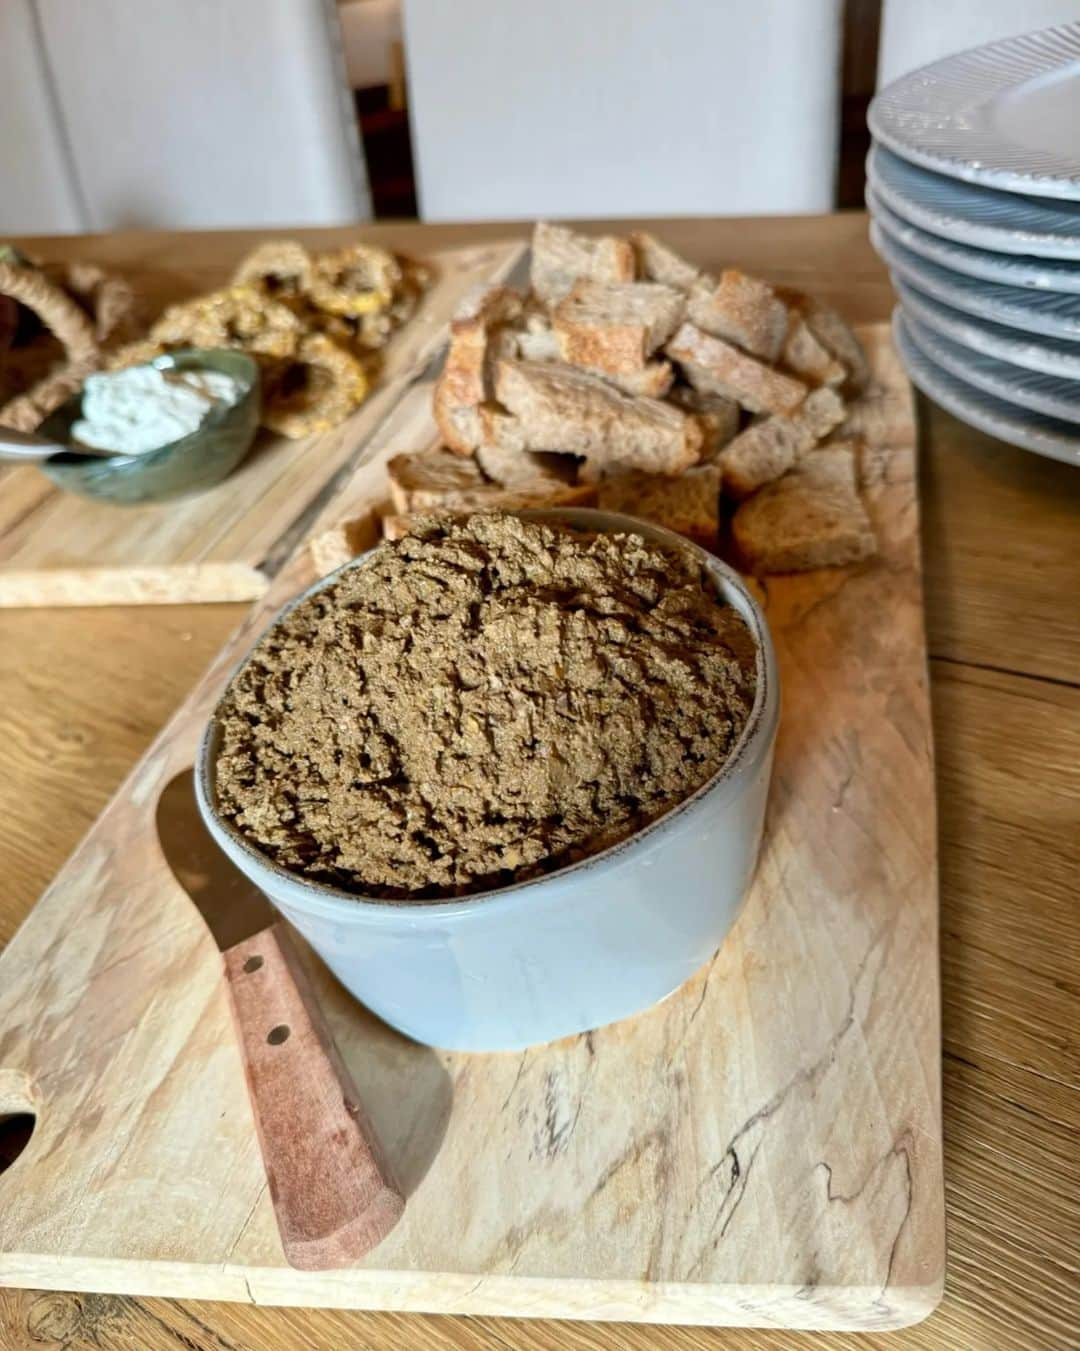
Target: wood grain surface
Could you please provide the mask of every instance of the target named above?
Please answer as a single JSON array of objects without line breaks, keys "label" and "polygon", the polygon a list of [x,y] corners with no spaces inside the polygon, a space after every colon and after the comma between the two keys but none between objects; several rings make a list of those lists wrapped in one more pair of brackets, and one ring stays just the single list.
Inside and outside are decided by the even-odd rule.
[{"label": "wood grain surface", "polygon": [[267,1182],[284,1254],[292,1267],[314,1270],[343,1267],[359,1260],[380,1243],[400,1219],[405,1202],[356,1087],[335,1046],[317,996],[285,923],[279,922],[226,949],[223,959]]},{"label": "wood grain surface", "polygon": [[[1042,520],[1080,521],[1080,475],[991,441],[923,402],[923,531],[938,766],[943,917],[946,1162],[950,1255],[945,1301],[925,1324],[890,1335],[819,1335],[364,1314],[0,1290],[0,1344],[17,1348],[260,1348],[326,1346],[448,1348],[794,1348],[1053,1348],[1073,1345],[1076,1323],[1076,911],[1072,901],[1080,858],[1076,767],[1080,750],[1080,626],[1067,600],[1080,590],[1080,555],[1062,535],[1040,549]],[[5,888],[0,896],[0,942],[9,935],[159,726],[242,615],[237,606],[0,615],[0,737],[7,753],[0,793]],[[865,218],[857,215],[790,220],[661,222],[654,226],[705,264],[733,263],[817,288],[859,319],[884,319],[893,303],[886,276],[865,241]],[[51,256],[94,256],[146,265],[175,256],[213,284],[252,236],[143,236],[41,244]],[[401,229],[402,247],[439,247],[479,236],[479,230],[411,227]],[[994,603],[1002,586],[1019,599],[1007,618]],[[1057,618],[1054,639],[1045,641],[1045,617]]]},{"label": "wood grain surface", "polygon": [[[520,242],[496,241],[428,254],[434,278],[411,320],[394,335],[383,353],[380,373],[366,402],[335,429],[292,441],[261,430],[249,455],[227,479],[208,491],[172,502],[125,507],[90,501],[59,490],[32,467],[0,467],[0,607],[147,604],[248,600],[262,595],[275,568],[288,556],[306,514],[319,510],[336,479],[349,473],[370,434],[445,340],[447,322],[464,294],[476,284],[505,277],[521,254]],[[143,311],[153,317],[167,304],[200,289],[188,275],[147,268],[134,277]]]},{"label": "wood grain surface", "polygon": [[[939,1300],[944,1267],[935,816],[919,562],[912,394],[883,325],[863,330],[878,390],[900,410],[888,439],[863,451],[864,494],[880,540],[880,556],[857,568],[768,580],[765,599],[785,697],[762,858],[743,916],[717,956],[678,993],[637,1019],[513,1056],[436,1055],[393,1034],[344,997],[320,966],[314,975],[333,1033],[409,1197],[405,1218],[369,1257],[341,1272],[291,1270],[285,1262],[220,999],[220,968],[195,910],[166,862],[195,850],[176,848],[175,808],[164,791],[186,768],[223,680],[268,615],[314,576],[306,548],[280,574],[239,635],[132,775],[0,960],[0,1073],[23,1077],[41,1112],[38,1130],[17,1167],[0,1179],[0,1279],[130,1293],[217,1296],[258,1302],[738,1325],[882,1328],[923,1318]],[[368,458],[327,507],[320,525],[372,513],[387,501],[386,460],[436,439],[430,384],[411,387],[372,439]]]}]

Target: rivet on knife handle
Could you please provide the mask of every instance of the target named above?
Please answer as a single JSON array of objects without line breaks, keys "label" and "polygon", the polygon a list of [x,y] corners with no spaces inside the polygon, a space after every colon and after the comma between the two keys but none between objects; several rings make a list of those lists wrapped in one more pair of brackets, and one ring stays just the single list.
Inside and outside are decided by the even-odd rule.
[{"label": "rivet on knife handle", "polygon": [[346,1266],[360,1259],[384,1238],[403,1213],[404,1201],[360,1103],[355,1087],[334,1045],[284,924],[278,923],[225,950],[224,961],[270,1192],[286,1257],[293,1267],[311,1270]]}]

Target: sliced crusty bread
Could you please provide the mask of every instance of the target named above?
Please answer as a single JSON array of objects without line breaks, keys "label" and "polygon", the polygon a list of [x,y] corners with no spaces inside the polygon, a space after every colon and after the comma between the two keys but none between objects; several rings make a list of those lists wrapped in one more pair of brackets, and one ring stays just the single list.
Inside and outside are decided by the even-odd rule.
[{"label": "sliced crusty bread", "polygon": [[389,541],[396,541],[412,534],[421,532],[432,519],[462,514],[453,512],[419,512],[410,514],[388,513],[381,518],[383,537]]},{"label": "sliced crusty bread", "polygon": [[373,538],[374,524],[372,513],[345,521],[334,527],[315,536],[309,541],[308,550],[318,577],[326,576],[353,559],[377,542],[377,538]]},{"label": "sliced crusty bread", "polygon": [[446,448],[463,457],[474,455],[484,446],[522,450],[526,449],[525,439],[516,419],[492,401],[449,408],[439,404],[437,390],[434,405],[434,419],[445,440],[449,435],[453,438]]},{"label": "sliced crusty bread", "polygon": [[676,289],[653,282],[634,282],[615,285],[603,285],[582,278],[553,310],[553,327],[558,339],[561,357],[569,363],[598,371],[615,373],[639,371],[655,350],[671,336],[682,319],[686,306],[685,295]]},{"label": "sliced crusty bread", "polygon": [[825,386],[811,392],[791,417],[773,416],[757,421],[736,436],[720,454],[725,490],[734,497],[745,497],[786,472],[805,454],[842,422],[846,411],[844,402],[831,387]]},{"label": "sliced crusty bread", "polygon": [[592,476],[608,472],[612,466],[664,474],[678,474],[697,461],[702,434],[695,421],[673,406],[653,399],[627,397],[598,376],[559,364],[501,360],[496,368],[496,398],[518,418],[530,449],[557,451],[585,457]]},{"label": "sliced crusty bread", "polygon": [[422,451],[401,453],[392,457],[387,465],[391,497],[395,510],[402,513],[414,512],[443,504],[446,500],[490,486],[477,462],[443,447],[437,447]]},{"label": "sliced crusty bread", "polygon": [[634,472],[607,477],[599,483],[597,504],[601,509],[637,516],[665,527],[712,548],[718,544],[721,477],[719,465],[710,464],[691,468],[675,479]]},{"label": "sliced crusty bread", "polygon": [[531,283],[534,293],[547,306],[555,305],[568,293],[579,278],[588,278],[601,283],[633,282],[635,273],[635,261],[633,249],[629,241],[612,236],[588,236],[564,227],[538,222],[532,235]]},{"label": "sliced crusty bread", "polygon": [[450,342],[444,367],[435,388],[433,399],[434,416],[445,445],[460,454],[470,455],[478,443],[482,428],[475,410],[480,403],[490,398],[493,362],[500,355],[516,349],[507,326],[518,319],[522,310],[522,299],[515,291],[504,287],[477,288],[466,298],[451,320]]},{"label": "sliced crusty bread", "polygon": [[838,386],[847,380],[848,370],[814,335],[798,310],[791,308],[789,312],[789,326],[781,354],[780,363],[786,370],[812,384]]},{"label": "sliced crusty bread", "polygon": [[787,303],[800,312],[813,336],[846,368],[847,377],[843,387],[850,393],[858,393],[865,389],[870,381],[869,363],[861,344],[848,323],[834,308],[813,297],[795,289],[783,289],[779,292]]},{"label": "sliced crusty bread", "polygon": [[699,279],[689,291],[688,318],[702,330],[733,343],[743,350],[770,363],[776,361],[783,345],[788,326],[787,308],[768,284],[730,267],[722,272],[719,282],[710,279]]},{"label": "sliced crusty bread", "polygon": [[683,258],[678,253],[649,232],[631,232],[630,239],[636,256],[638,275],[644,279],[661,283],[687,292],[701,274],[701,270]]},{"label": "sliced crusty bread", "polygon": [[475,458],[486,477],[503,487],[512,488],[524,483],[550,482],[554,484],[571,484],[577,480],[577,462],[573,457],[543,452],[534,452],[505,444],[496,443],[479,447]]},{"label": "sliced crusty bread", "polygon": [[463,301],[452,318],[450,328],[450,342],[441,382],[447,387],[454,404],[477,403],[489,396],[487,360],[490,338],[493,331],[518,319],[522,310],[522,298],[510,288],[497,286],[476,288]]},{"label": "sliced crusty bread", "polygon": [[473,287],[463,296],[451,318],[451,336],[463,337],[482,332],[495,324],[507,323],[519,319],[523,314],[524,300],[520,293],[511,287],[479,283]]},{"label": "sliced crusty bread", "polygon": [[677,385],[671,391],[669,396],[672,401],[685,411],[696,417],[703,431],[703,440],[700,452],[701,464],[713,462],[720,452],[738,433],[741,416],[740,407],[734,400],[721,395],[703,393],[688,385]]},{"label": "sliced crusty bread", "polygon": [[768,366],[721,339],[705,332],[692,323],[683,324],[666,346],[665,353],[682,366],[691,384],[702,393],[719,394],[732,399],[752,412],[790,415],[799,406],[808,391],[805,384]]},{"label": "sliced crusty bread", "polygon": [[[640,368],[618,372],[606,371],[583,365],[582,368],[602,376],[627,394],[658,399],[663,398],[671,388],[674,380],[674,367],[666,360],[647,361]],[[532,314],[527,317],[525,327],[515,329],[513,335],[515,351],[505,354],[529,361],[562,361],[563,357],[558,336],[553,328],[549,317]]]},{"label": "sliced crusty bread", "polygon": [[873,383],[850,403],[847,416],[838,430],[839,436],[859,438],[874,446],[893,445],[910,436],[913,417],[911,388],[897,389]]},{"label": "sliced crusty bread", "polygon": [[484,438],[484,427],[478,405],[451,405],[440,386],[436,385],[433,401],[433,415],[441,437],[447,449],[462,459],[472,455]]},{"label": "sliced crusty bread", "polygon": [[383,535],[389,539],[397,539],[412,532],[425,517],[469,514],[474,512],[501,511],[511,512],[546,508],[595,506],[597,498],[596,486],[577,484],[555,484],[546,481],[542,483],[520,485],[512,490],[488,483],[484,488],[446,498],[442,504],[432,504],[411,512],[396,512],[382,517]]},{"label": "sliced crusty bread", "polygon": [[663,399],[671,389],[675,376],[674,368],[670,362],[665,360],[649,361],[638,370],[615,373],[602,371],[593,371],[630,396]]},{"label": "sliced crusty bread", "polygon": [[482,450],[524,453],[528,448],[523,429],[517,419],[495,402],[486,402],[477,406],[477,439],[474,454],[478,456]]},{"label": "sliced crusty bread", "polygon": [[738,507],[732,522],[733,539],[750,570],[760,574],[804,571],[853,563],[873,554],[877,548],[874,532],[855,485],[855,457],[850,443],[812,451],[784,476],[766,485]]},{"label": "sliced crusty bread", "polygon": [[559,341],[549,319],[545,316],[530,315],[524,328],[516,330],[514,334],[517,356],[525,360],[557,360],[561,356]]}]

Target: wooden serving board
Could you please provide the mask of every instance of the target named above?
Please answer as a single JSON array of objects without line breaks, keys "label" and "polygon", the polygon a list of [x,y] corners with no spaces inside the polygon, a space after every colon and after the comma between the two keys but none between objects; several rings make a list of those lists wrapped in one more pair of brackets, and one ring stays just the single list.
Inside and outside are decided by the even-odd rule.
[{"label": "wooden serving board", "polygon": [[445,341],[447,322],[464,294],[475,284],[504,279],[526,253],[522,241],[505,241],[435,253],[429,259],[435,275],[417,310],[386,347],[381,373],[368,400],[346,421],[325,434],[292,441],[261,431],[248,457],[221,485],[189,498],[134,508],[92,502],[62,491],[32,467],[0,468],[0,607],[239,601],[263,596],[273,572],[287,559],[301,533],[362,455],[366,440]]},{"label": "wooden serving board", "polygon": [[[883,389],[865,462],[867,496],[882,543],[881,557],[857,568],[770,580],[764,592],[781,662],[784,705],[763,854],[753,890],[735,930],[708,966],[661,1006],[620,1024],[517,1055],[442,1054],[408,1042],[367,1014],[311,959],[331,1026],[408,1191],[405,1219],[359,1266],[334,1272],[296,1272],[283,1262],[214,946],[162,858],[154,815],[162,789],[191,764],[203,722],[231,669],[276,605],[312,578],[308,557],[298,555],[129,779],[0,959],[0,1109],[37,1111],[37,1127],[24,1152],[0,1179],[0,1284],[286,1304],[710,1324],[891,1328],[925,1316],[941,1296],[944,1256],[935,814],[910,393],[882,325],[865,333]],[[385,455],[432,437],[427,388],[415,386],[398,405],[322,523],[370,511],[383,494]]]}]

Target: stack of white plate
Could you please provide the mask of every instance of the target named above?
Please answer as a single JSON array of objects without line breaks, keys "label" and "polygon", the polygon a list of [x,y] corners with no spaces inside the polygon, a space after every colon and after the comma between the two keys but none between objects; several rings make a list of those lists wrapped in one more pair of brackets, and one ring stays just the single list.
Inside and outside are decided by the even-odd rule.
[{"label": "stack of white plate", "polygon": [[867,196],[873,245],[888,266],[901,303],[893,316],[895,339],[913,382],[938,403],[968,423],[1014,445],[1080,464],[1080,21],[955,55],[902,77],[875,97],[868,116],[874,142],[867,164]]}]

